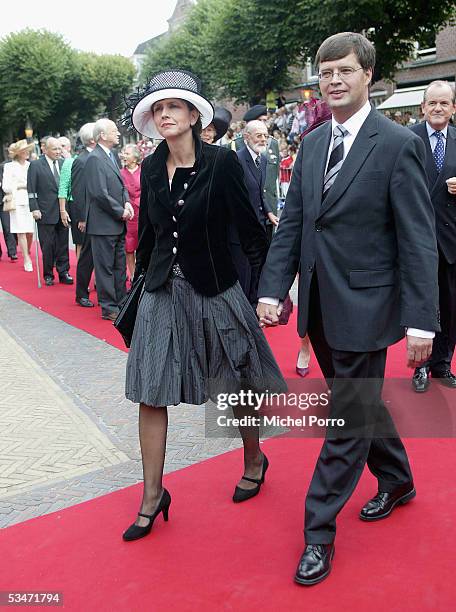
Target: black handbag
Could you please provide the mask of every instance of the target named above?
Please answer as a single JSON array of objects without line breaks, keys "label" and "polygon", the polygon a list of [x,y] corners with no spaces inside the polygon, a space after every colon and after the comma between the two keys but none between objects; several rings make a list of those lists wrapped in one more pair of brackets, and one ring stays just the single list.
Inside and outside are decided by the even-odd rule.
[{"label": "black handbag", "polygon": [[145,274],[141,273],[134,281],[129,291],[119,304],[119,312],[113,324],[122,336],[127,348],[130,348],[132,338],[139,304],[143,292],[145,280]]}]

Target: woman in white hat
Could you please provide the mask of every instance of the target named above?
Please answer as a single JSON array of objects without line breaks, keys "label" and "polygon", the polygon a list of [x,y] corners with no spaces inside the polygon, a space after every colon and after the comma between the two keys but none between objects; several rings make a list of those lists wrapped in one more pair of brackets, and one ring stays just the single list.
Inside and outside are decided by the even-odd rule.
[{"label": "woman in white hat", "polygon": [[[244,388],[285,391],[286,386],[251,306],[240,287],[228,248],[227,227],[230,222],[236,223],[242,244],[254,270],[258,273],[265,259],[268,247],[267,237],[250,204],[241,167],[234,152],[201,142],[200,131],[213,121],[213,107],[201,94],[199,79],[186,71],[170,70],[154,75],[147,86],[129,99],[132,126],[143,136],[163,140],[152,155],[145,159],[142,166],[139,235],[135,276],[145,272],[145,290],[140,302],[127,365],[126,398],[140,404],[139,421],[144,480],[144,493],[138,518],[123,535],[125,541],[138,539],[148,534],[156,517],[162,512],[166,521],[172,497],[162,485],[167,429],[167,406],[182,403],[201,405],[218,393]],[[260,449],[258,427],[240,427],[244,445],[244,474],[235,489],[233,502],[244,501],[259,493],[269,463]],[[242,416],[246,411],[236,407],[234,416]]]},{"label": "woman in white hat", "polygon": [[33,267],[30,252],[33,239],[34,224],[33,217],[30,211],[27,188],[27,173],[29,165],[29,160],[30,152],[35,147],[24,139],[10,145],[8,149],[9,156],[12,161],[4,165],[4,171],[2,187],[4,191],[12,200],[14,209],[10,211],[10,231],[17,234],[18,243],[23,255],[24,270],[28,272],[33,272]]}]

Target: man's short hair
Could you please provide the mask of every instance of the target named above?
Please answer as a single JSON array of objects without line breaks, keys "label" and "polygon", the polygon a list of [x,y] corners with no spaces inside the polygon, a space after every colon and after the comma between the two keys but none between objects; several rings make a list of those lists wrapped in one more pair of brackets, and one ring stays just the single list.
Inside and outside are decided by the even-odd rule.
[{"label": "man's short hair", "polygon": [[426,97],[429,89],[434,85],[440,87],[448,86],[450,89],[452,93],[452,103],[455,104],[456,100],[456,93],[455,88],[450,82],[443,80],[436,80],[429,83],[429,84],[424,91],[423,96],[423,102],[426,102]]},{"label": "man's short hair", "polygon": [[99,140],[102,132],[106,132],[109,128],[109,125],[113,123],[111,119],[105,118],[101,118],[95,122],[93,129],[93,138],[97,143]]},{"label": "man's short hair", "polygon": [[352,53],[355,54],[361,66],[365,70],[370,69],[374,70],[375,62],[375,49],[372,43],[365,37],[359,33],[349,32],[342,32],[329,37],[322,43],[317,52],[315,59],[316,66],[319,66],[322,62],[338,60]]},{"label": "man's short hair", "polygon": [[79,137],[82,143],[85,147],[89,146],[94,139],[94,129],[95,123],[87,123],[82,126],[79,131]]}]

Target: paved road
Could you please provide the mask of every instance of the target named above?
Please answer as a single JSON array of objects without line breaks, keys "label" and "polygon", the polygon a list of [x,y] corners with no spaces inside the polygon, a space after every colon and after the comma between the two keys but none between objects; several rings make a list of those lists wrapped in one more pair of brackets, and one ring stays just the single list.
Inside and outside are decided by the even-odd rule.
[{"label": "paved road", "polygon": [[[137,407],[124,398],[125,353],[43,312],[0,290],[0,528],[38,516],[138,483],[141,479],[141,467],[137,429]],[[240,446],[240,439],[205,439],[204,407],[182,405],[170,408],[168,445],[165,472],[173,471]]]}]

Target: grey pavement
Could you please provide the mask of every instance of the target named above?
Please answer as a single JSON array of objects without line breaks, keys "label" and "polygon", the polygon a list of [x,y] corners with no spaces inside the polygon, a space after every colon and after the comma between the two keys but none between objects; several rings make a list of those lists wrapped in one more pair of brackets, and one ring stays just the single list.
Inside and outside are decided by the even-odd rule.
[{"label": "grey pavement", "polygon": [[[5,527],[33,517],[44,515],[140,482],[142,477],[137,427],[138,407],[124,398],[126,353],[31,306],[0,289],[0,527]],[[181,405],[169,408],[169,430],[165,472],[171,472],[240,446],[239,438],[205,438],[204,407]]]}]

